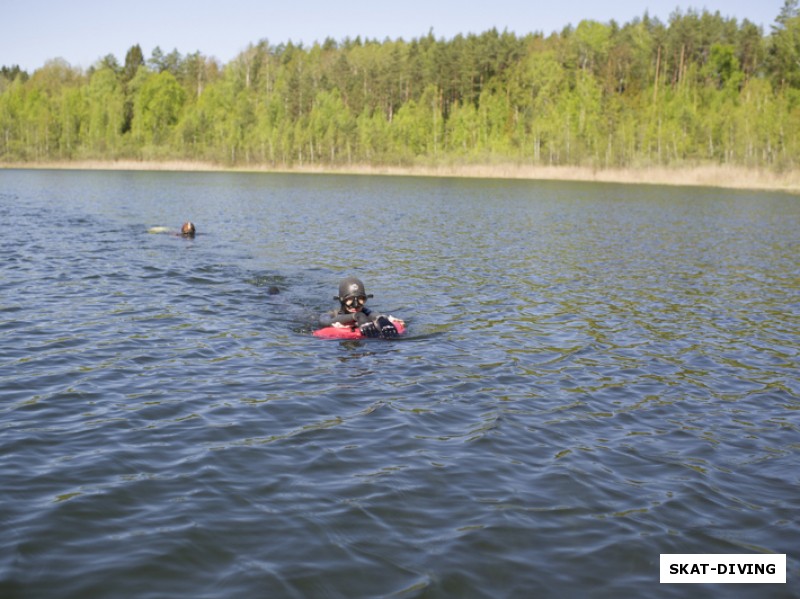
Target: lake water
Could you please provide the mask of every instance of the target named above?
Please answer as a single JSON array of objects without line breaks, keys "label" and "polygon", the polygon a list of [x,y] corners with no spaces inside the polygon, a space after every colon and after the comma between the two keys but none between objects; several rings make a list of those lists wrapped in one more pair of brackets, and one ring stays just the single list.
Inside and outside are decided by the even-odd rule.
[{"label": "lake water", "polygon": [[[800,567],[800,197],[786,194],[676,187],[452,179],[252,174],[20,171],[0,171],[0,597],[138,598],[577,597],[797,597]],[[659,585],[660,553],[787,553],[787,585]],[[397,341],[322,341],[310,335],[319,313],[333,307],[339,279],[353,273],[366,281],[372,309],[406,319],[409,334]],[[185,219],[197,223],[194,240],[146,232],[157,225],[178,229]]]}]

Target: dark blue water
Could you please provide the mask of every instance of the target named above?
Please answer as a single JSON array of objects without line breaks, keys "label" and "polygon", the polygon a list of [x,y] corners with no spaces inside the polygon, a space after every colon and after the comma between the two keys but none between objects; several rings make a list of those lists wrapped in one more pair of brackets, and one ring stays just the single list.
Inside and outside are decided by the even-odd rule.
[{"label": "dark blue water", "polygon": [[[4,171],[0,181],[0,598],[501,597],[797,597],[800,551],[800,197],[782,194],[671,187],[409,178],[238,174]],[[660,553],[787,553],[787,585],[659,585]],[[407,320],[409,335],[397,341],[325,342],[310,335],[318,312],[331,308],[339,279],[354,273],[367,283],[372,308]],[[194,240],[147,232],[150,226],[178,227],[192,219],[200,232]]]}]

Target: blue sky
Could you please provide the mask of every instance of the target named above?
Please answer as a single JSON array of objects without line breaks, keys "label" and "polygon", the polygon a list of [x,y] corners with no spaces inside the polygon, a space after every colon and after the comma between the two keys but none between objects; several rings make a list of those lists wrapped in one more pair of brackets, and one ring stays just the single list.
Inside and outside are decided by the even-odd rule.
[{"label": "blue sky", "polygon": [[156,45],[166,52],[176,49],[183,55],[197,51],[227,63],[250,44],[265,38],[275,45],[289,40],[309,45],[329,37],[339,41],[347,37],[402,38],[408,40],[426,35],[431,28],[437,38],[450,38],[459,33],[479,33],[494,27],[520,34],[538,31],[548,34],[587,19],[608,22],[613,19],[621,25],[647,13],[666,22],[673,11],[709,10],[740,21],[747,19],[763,27],[767,34],[785,0],[702,0],[695,2],[668,0],[616,0],[612,3],[593,0],[410,0],[390,2],[379,0],[219,0],[212,2],[205,0],[4,0],[0,13],[3,22],[0,34],[0,65],[17,65],[30,72],[42,66],[48,59],[62,58],[75,67],[87,68],[106,55],[113,54],[122,63],[128,49],[137,42],[148,59]]}]

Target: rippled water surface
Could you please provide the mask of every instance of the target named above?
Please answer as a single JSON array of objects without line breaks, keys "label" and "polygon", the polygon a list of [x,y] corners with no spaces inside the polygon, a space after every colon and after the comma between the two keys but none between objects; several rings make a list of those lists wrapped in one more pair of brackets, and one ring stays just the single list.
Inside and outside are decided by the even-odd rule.
[{"label": "rippled water surface", "polygon": [[[797,597],[800,580],[800,198],[792,195],[673,187],[372,177],[238,174],[0,171],[0,597],[9,598],[500,597],[718,597]],[[787,553],[788,585],[659,585],[660,553]],[[406,319],[409,335],[396,341],[326,342],[310,335],[319,312],[331,308],[339,278],[353,273],[365,279],[374,309]],[[178,227],[189,218],[199,227],[195,240],[147,232],[150,226]]]}]

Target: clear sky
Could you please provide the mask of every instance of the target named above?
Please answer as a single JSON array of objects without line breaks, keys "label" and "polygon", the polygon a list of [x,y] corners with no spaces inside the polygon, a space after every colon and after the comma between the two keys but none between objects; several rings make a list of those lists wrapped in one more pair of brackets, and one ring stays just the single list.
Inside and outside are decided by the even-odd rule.
[{"label": "clear sky", "polygon": [[747,19],[761,26],[767,34],[785,0],[615,0],[611,2],[591,0],[407,0],[390,2],[373,0],[3,0],[0,10],[0,66],[17,65],[31,73],[50,59],[62,58],[75,67],[87,68],[108,54],[113,54],[122,63],[129,48],[138,43],[147,59],[157,45],[166,53],[176,48],[182,55],[198,51],[225,64],[234,58],[250,44],[266,38],[273,45],[290,41],[309,45],[329,37],[337,41],[358,36],[373,39],[419,38],[432,29],[435,37],[449,39],[458,34],[480,33],[494,27],[521,35],[537,31],[548,34],[586,19],[623,24],[647,13],[666,23],[672,11],[705,10],[741,20]]}]

